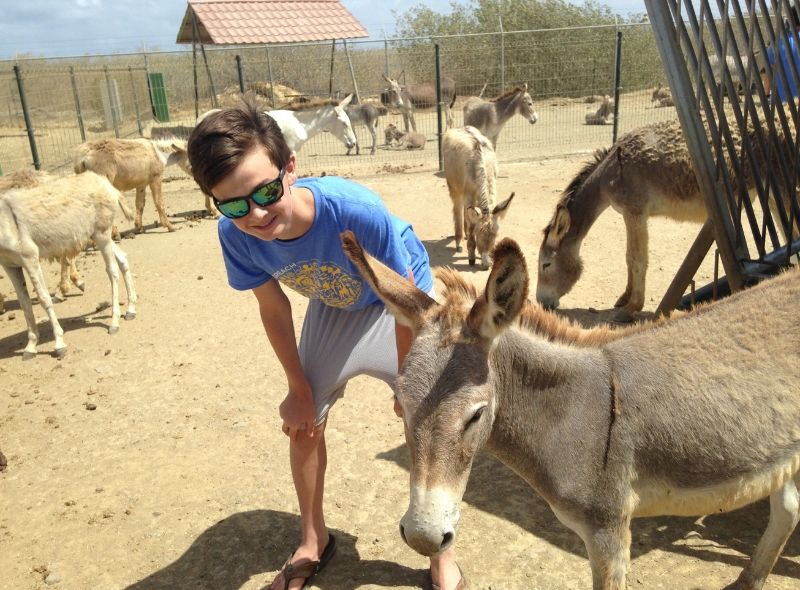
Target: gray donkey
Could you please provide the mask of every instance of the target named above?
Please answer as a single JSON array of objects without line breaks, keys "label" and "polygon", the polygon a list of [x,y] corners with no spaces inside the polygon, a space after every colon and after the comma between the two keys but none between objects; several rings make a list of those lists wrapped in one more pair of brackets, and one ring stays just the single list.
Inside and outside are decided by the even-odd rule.
[{"label": "gray donkey", "polygon": [[800,517],[800,347],[799,332],[800,271],[795,270],[682,317],[590,343],[571,342],[528,322],[528,271],[519,246],[509,238],[498,243],[484,293],[478,297],[473,286],[451,270],[438,272],[445,286],[441,304],[362,251],[352,232],[342,234],[343,249],[400,324],[410,327],[415,337],[397,381],[396,398],[402,410],[411,464],[410,504],[399,525],[404,541],[423,556],[438,553],[454,544],[460,504],[475,455],[484,445],[546,500],[559,520],[581,537],[587,549],[595,590],[625,590],[630,557],[632,517],[664,515],[702,515],[732,510],[770,496],[770,521],[746,568],[728,589],[760,590]]}]

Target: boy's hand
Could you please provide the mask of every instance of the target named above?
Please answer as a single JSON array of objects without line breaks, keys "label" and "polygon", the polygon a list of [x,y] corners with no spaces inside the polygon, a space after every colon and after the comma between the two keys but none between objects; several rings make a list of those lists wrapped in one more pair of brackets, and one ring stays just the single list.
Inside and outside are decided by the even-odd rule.
[{"label": "boy's hand", "polygon": [[312,395],[310,390],[302,392],[291,390],[284,399],[279,408],[279,413],[283,421],[282,429],[285,434],[295,441],[303,430],[307,436],[313,437],[315,430],[314,425],[316,417],[316,413]]}]

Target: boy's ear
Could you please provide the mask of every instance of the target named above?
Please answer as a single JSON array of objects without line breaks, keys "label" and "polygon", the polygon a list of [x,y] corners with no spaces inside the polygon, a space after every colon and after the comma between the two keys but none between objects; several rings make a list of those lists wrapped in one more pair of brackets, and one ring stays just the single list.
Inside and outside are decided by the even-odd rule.
[{"label": "boy's ear", "polygon": [[286,171],[285,176],[287,177],[289,185],[293,185],[296,181],[298,177],[297,172],[297,167],[296,152],[292,151],[290,157],[289,161],[285,168]]}]

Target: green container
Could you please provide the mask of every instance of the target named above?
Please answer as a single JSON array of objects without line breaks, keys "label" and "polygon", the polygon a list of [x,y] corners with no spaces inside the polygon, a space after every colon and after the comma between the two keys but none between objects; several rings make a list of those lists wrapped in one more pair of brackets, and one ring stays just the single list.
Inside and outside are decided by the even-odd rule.
[{"label": "green container", "polygon": [[154,118],[159,122],[168,122],[170,121],[166,90],[162,73],[149,73],[148,78],[151,102]]}]

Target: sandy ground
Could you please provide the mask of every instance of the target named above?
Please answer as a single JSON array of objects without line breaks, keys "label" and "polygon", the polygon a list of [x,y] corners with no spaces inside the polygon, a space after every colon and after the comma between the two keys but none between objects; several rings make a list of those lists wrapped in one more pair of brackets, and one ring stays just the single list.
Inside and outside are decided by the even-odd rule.
[{"label": "sandy ground", "polygon": [[[37,358],[23,363],[24,321],[7,277],[0,277],[0,289],[9,299],[6,313],[0,316],[0,446],[9,463],[0,476],[0,587],[4,589],[260,589],[266,585],[294,547],[298,536],[298,518],[277,407],[285,392],[284,377],[264,335],[253,296],[227,287],[213,220],[196,218],[203,199],[193,183],[184,177],[165,184],[165,199],[178,231],[170,234],[151,224],[146,234],[121,242],[131,261],[140,298],[136,320],[123,323],[117,336],[107,335],[109,290],[99,254],[89,252],[78,260],[88,288],[56,305],[70,349],[63,361],[52,358],[52,332],[37,308],[43,338]],[[355,379],[332,412],[327,432],[329,451],[326,505],[329,528],[340,538],[338,556],[315,581],[315,587],[331,590],[428,587],[427,561],[404,545],[396,529],[408,502],[408,459],[401,425],[391,412],[390,389],[367,377]],[[457,544],[460,562],[474,589],[572,589],[592,586],[581,539],[558,522],[546,504],[509,470],[486,454],[477,459],[464,500]],[[736,578],[766,524],[768,505],[762,502],[737,512],[700,519],[665,517],[634,521],[630,588],[721,588]],[[360,175],[358,179],[381,194],[392,211],[413,222],[436,265],[451,264],[482,286],[487,273],[473,269],[453,250],[450,205],[443,178],[429,172]],[[582,157],[501,165],[500,194],[518,193],[501,233],[521,242],[534,280],[539,238],[560,192],[582,165]],[[624,231],[619,214],[605,212],[584,242],[585,276],[562,301],[563,312],[589,324],[607,320],[625,282]],[[654,310],[700,227],[666,220],[652,220],[646,313]],[[793,535],[767,583],[768,590],[800,589],[800,537]],[[299,329],[306,302],[290,293]],[[57,270],[52,264],[45,271],[53,289]],[[708,259],[700,272],[706,280],[714,267]],[[157,218],[149,199],[145,220]]]}]

